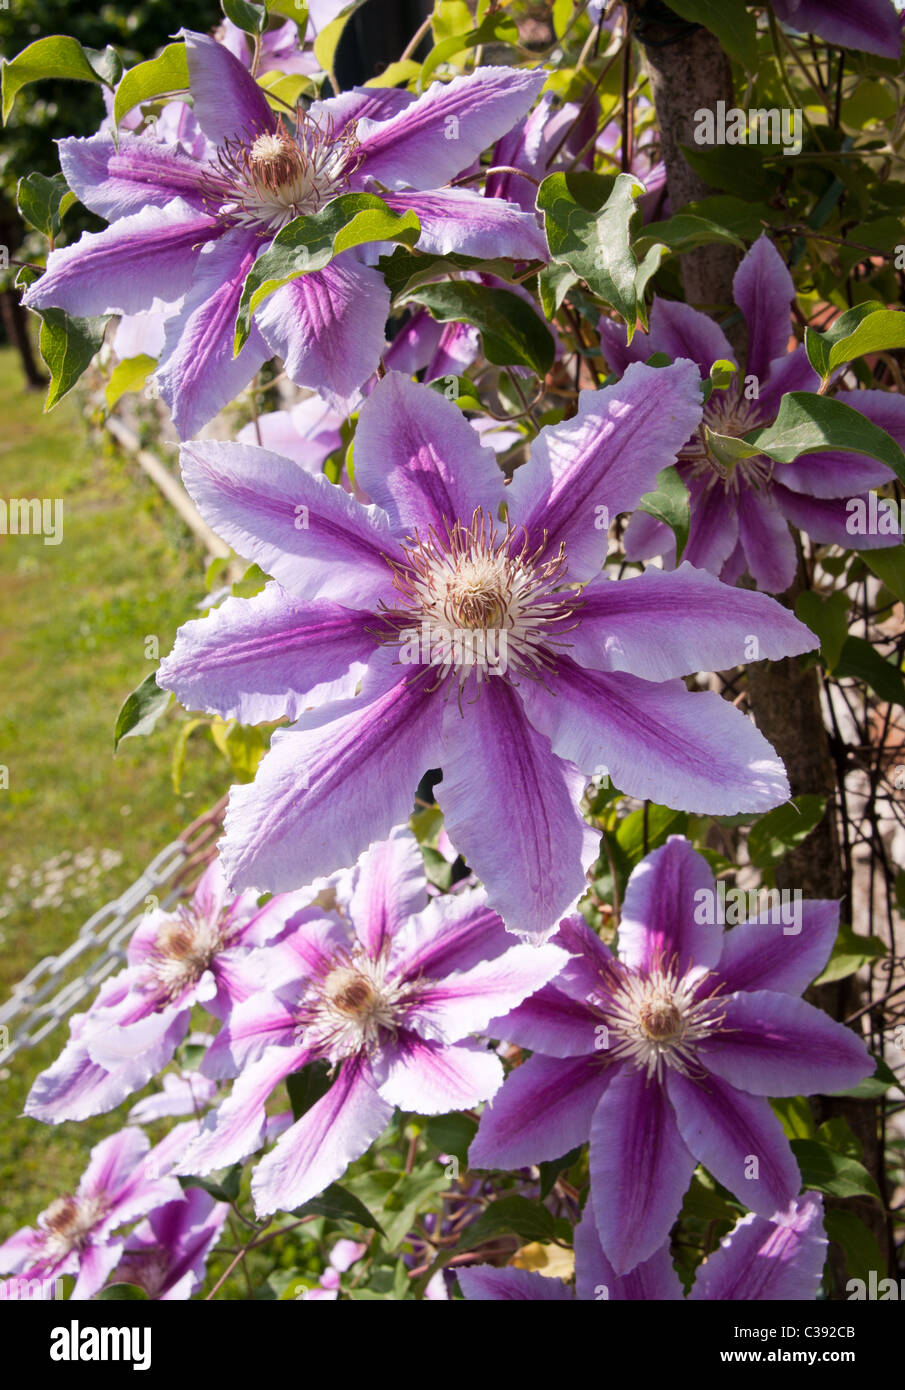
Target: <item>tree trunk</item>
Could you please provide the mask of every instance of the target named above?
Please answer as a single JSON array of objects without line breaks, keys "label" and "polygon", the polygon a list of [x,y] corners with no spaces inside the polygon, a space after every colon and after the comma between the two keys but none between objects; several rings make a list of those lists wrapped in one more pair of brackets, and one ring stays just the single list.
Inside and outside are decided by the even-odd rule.
[{"label": "tree trunk", "polygon": [[[822,713],[818,671],[794,659],[756,663],[747,668],[749,704],[755,721],[787,766],[792,794],[815,793],[827,797],[827,814],[805,842],[789,854],[777,869],[777,887],[801,890],[804,897],[842,898],[844,886],[836,817],[834,770]],[[695,113],[702,109],[715,110],[718,101],[735,104],[730,62],[711,32],[683,21],[658,0],[637,0],[630,6],[637,34],[645,50],[673,213],[713,191],[685,160],[681,145],[694,145]],[[686,254],[680,261],[687,301],[708,310],[733,303],[732,281],[738,260],[732,247],[709,245]],[[818,1122],[839,1114],[846,1119],[862,1145],[864,1163],[883,1192],[883,1164],[876,1106],[874,1102],[818,1097],[812,1102]],[[853,1210],[874,1234],[885,1259],[890,1260],[890,1240],[884,1212],[873,1199],[826,1199],[827,1207]],[[813,1000],[841,1021],[857,1008],[855,983],[849,980],[813,991]],[[832,1241],[830,1249],[831,1278],[836,1297],[843,1297],[847,1278],[844,1251]],[[726,331],[741,361],[746,349],[746,327],[739,323]],[[790,607],[794,601],[794,591],[784,599]]]}]

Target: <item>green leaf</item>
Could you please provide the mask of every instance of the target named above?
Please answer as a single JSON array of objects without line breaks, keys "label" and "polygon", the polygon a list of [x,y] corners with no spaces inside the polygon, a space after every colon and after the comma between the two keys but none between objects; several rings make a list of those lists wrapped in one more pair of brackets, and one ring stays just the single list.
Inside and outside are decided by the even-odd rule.
[{"label": "green leaf", "polygon": [[[556,172],[543,180],[537,195],[537,207],[543,213],[547,238],[553,260],[567,265],[606,303],[614,307],[627,324],[630,342],[638,316],[638,264],[631,245],[632,234],[640,217],[636,199],[645,187],[631,174],[621,174],[616,178],[608,198],[599,210],[590,209],[580,199],[578,191],[584,187],[574,176]],[[650,266],[645,266],[647,279],[651,272]]]},{"label": "green leaf", "polygon": [[549,1241],[555,1236],[555,1223],[552,1214],[539,1202],[532,1201],[520,1195],[500,1197],[489,1204],[477,1221],[464,1232],[458,1246],[460,1250],[471,1249],[501,1232],[513,1233],[524,1241]]},{"label": "green leaf", "polygon": [[676,542],[676,564],[680,562],[688,538],[690,525],[690,502],[687,488],[674,465],[660,471],[657,477],[657,490],[643,495],[638,505],[638,509],[651,515],[668,526],[673,531]]},{"label": "green leaf", "polygon": [[296,218],[278,233],[269,249],[258,257],[243,286],[236,326],[235,355],[239,353],[249,334],[253,311],[273,292],[301,275],[322,269],[340,252],[367,242],[396,241],[412,246],[420,237],[420,221],[411,209],[397,215],[376,195],[365,193],[347,193],[335,198],[315,214]]},{"label": "green leaf", "polygon": [[771,868],[782,860],[788,852],[802,843],[819,823],[823,817],[826,803],[825,798],[815,794],[802,795],[762,816],[752,828],[748,838],[748,851],[752,864],[762,869]]},{"label": "green leaf", "polygon": [[406,297],[407,301],[422,304],[441,322],[464,321],[473,324],[480,330],[487,359],[496,365],[525,365],[542,377],[553,365],[555,349],[551,334],[532,306],[508,290],[493,288],[467,281],[449,281],[423,286]]},{"label": "green leaf", "polygon": [[850,603],[846,593],[835,593],[823,600],[815,591],[804,591],[798,597],[795,604],[796,616],[819,637],[822,655],[828,670],[832,671],[836,665],[848,636],[848,619]]},{"label": "green leaf", "polygon": [[117,51],[108,44],[102,51],[85,46],[83,50],[93,70],[105,86],[112,89],[121,78],[123,71],[123,63]]},{"label": "green leaf", "polygon": [[112,372],[105,390],[106,411],[110,412],[124,394],[141,390],[148,376],[158,366],[155,359],[145,354],[132,358],[120,360]]},{"label": "green leaf", "polygon": [[383,1234],[383,1228],[362,1201],[352,1193],[338,1184],[332,1183],[320,1194],[292,1212],[293,1216],[299,1218],[311,1215],[316,1215],[335,1221],[348,1221]]},{"label": "green leaf", "polygon": [[110,1301],[147,1301],[149,1296],[145,1290],[137,1285],[121,1282],[105,1286],[94,1295],[95,1300]]},{"label": "green leaf", "polygon": [[434,46],[423,66],[420,84],[421,91],[425,88],[437,67],[459,53],[470,50],[484,44],[508,44],[514,46],[518,43],[518,28],[512,19],[498,12],[486,16],[479,26],[464,33],[454,33]]},{"label": "green leaf", "polygon": [[863,936],[855,933],[849,924],[842,922],[830,958],[820,976],[815,980],[815,984],[825,984],[849,977],[865,965],[887,955],[887,947],[880,938],[873,936]]},{"label": "green leaf", "polygon": [[238,1198],[243,1167],[240,1161],[223,1170],[223,1178],[219,1182],[211,1178],[192,1175],[176,1175],[183,1190],[199,1187],[219,1202],[232,1203]]},{"label": "green leaf", "polygon": [[251,782],[254,778],[258,765],[270,746],[270,737],[268,732],[256,726],[243,724],[236,722],[230,728],[225,739],[225,750],[230,762],[231,772],[237,783]]},{"label": "green leaf", "polygon": [[123,117],[138,104],[164,95],[189,90],[189,77],[185,43],[168,44],[158,56],[134,67],[125,73],[116,89],[113,117],[117,129]]},{"label": "green leaf", "polygon": [[311,1063],[300,1070],[287,1076],[286,1081],[294,1121],[298,1121],[305,1114],[325,1095],[332,1085],[329,1064],[322,1059]]},{"label": "green leaf", "polygon": [[96,83],[100,80],[81,44],[73,36],[57,35],[38,39],[23,50],[12,60],[2,60],[2,120],[4,125],[20,89],[32,82],[46,78],[81,80]]},{"label": "green leaf", "polygon": [[245,32],[255,36],[263,33],[267,25],[267,8],[263,5],[254,4],[246,0],[221,0],[221,5],[223,12],[232,23]]},{"label": "green leaf", "polygon": [[684,212],[663,221],[647,225],[636,243],[636,249],[650,241],[663,243],[676,255],[703,245],[715,243],[730,244],[744,250],[744,241],[730,229],[704,217]]},{"label": "green leaf", "polygon": [[542,308],[546,317],[552,320],[560,308],[565,297],[578,281],[578,277],[568,264],[554,261],[548,266],[543,266],[538,275],[538,284]]},{"label": "green leaf", "polygon": [[[652,803],[647,807],[647,842],[648,852],[662,845],[670,834],[683,834],[687,826],[687,813]],[[637,862],[644,855],[645,833],[645,812],[643,807],[622,818],[616,832],[616,839],[630,862]]]},{"label": "green leaf", "polygon": [[803,1186],[836,1197],[848,1197],[860,1195],[868,1195],[879,1198],[879,1193],[873,1178],[860,1162],[850,1157],[837,1153],[827,1144],[818,1140],[800,1139],[791,1141],[791,1146],[801,1170]]},{"label": "green leaf", "polygon": [[467,1158],[467,1152],[476,1132],[477,1123],[467,1115],[455,1112],[445,1115],[427,1117],[425,1124],[426,1135],[429,1143],[440,1152],[457,1157],[464,1168]]},{"label": "green leaf", "polygon": [[686,20],[703,25],[719,38],[721,46],[749,72],[754,72],[758,63],[756,16],[747,9],[746,0],[670,0],[670,8]]},{"label": "green leaf", "polygon": [[887,589],[901,601],[905,601],[905,546],[900,545],[893,547],[861,552],[861,557],[865,563],[881,580]]},{"label": "green leaf", "polygon": [[163,690],[157,685],[155,676],[152,672],[127,698],[119,712],[114,731],[114,753],[124,738],[146,734],[151,732],[173,697],[171,692]]},{"label": "green leaf", "polygon": [[855,409],[838,400],[806,392],[791,392],[782,397],[779,411],[773,424],[745,436],[746,442],[780,463],[790,463],[801,454],[830,450],[866,454],[887,464],[905,482],[905,454],[892,437]]},{"label": "green leaf", "polygon": [[845,1253],[847,1274],[852,1278],[862,1279],[866,1284],[869,1280],[871,1271],[884,1270],[885,1262],[874,1235],[853,1211],[833,1207],[825,1212],[824,1225],[827,1236],[838,1243]]},{"label": "green leaf", "polygon": [[898,667],[886,660],[874,646],[863,638],[848,637],[843,648],[835,672],[838,677],[851,677],[865,682],[881,699],[894,704],[905,705],[905,683]]},{"label": "green leaf", "polygon": [[55,237],[59,231],[62,219],[68,209],[77,201],[76,196],[67,186],[65,177],[61,172],[49,177],[37,172],[20,179],[17,190],[17,201],[20,213],[30,224],[47,237]]},{"label": "green leaf", "polygon": [[780,1121],[787,1136],[791,1139],[815,1139],[818,1135],[812,1111],[806,1099],[800,1097],[771,1099],[770,1104]]},{"label": "green leaf", "polygon": [[867,317],[854,332],[834,344],[830,352],[829,367],[831,371],[853,359],[870,353],[905,348],[905,312],[880,309]]},{"label": "green leaf", "polygon": [[50,373],[51,379],[43,411],[48,412],[75,386],[102,344],[108,317],[79,318],[70,316],[60,309],[46,308],[36,311],[42,319],[39,341],[41,355]]},{"label": "green leaf", "polygon": [[740,1205],[733,1196],[718,1184],[702,1169],[698,1167],[683,1202],[681,1215],[683,1219],[692,1218],[707,1221],[723,1221],[733,1224],[738,1218]]},{"label": "green leaf", "polygon": [[[835,1092],[836,1095],[862,1099],[876,1099],[884,1095],[891,1089],[895,1088],[904,1093],[905,1089],[884,1059],[876,1059],[876,1070],[872,1076],[866,1078],[855,1086],[844,1091]],[[856,938],[860,940],[876,941],[876,938]],[[885,945],[882,953],[886,954]]]},{"label": "green leaf", "polygon": [[514,273],[513,262],[502,259],[483,260],[454,253],[436,255],[410,250],[403,246],[398,246],[392,255],[379,257],[378,266],[394,299],[418,285],[436,280],[447,275],[451,268],[483,272],[505,279],[511,279]]},{"label": "green leaf", "polygon": [[373,1210],[378,1209],[389,1251],[393,1251],[405,1240],[413,1225],[415,1216],[429,1202],[435,1200],[440,1192],[448,1189],[449,1183],[444,1167],[435,1161],[431,1161],[409,1174],[376,1170],[356,1176],[346,1181],[346,1186],[358,1196]]},{"label": "green leaf", "polygon": [[805,347],[810,364],[823,379],[827,378],[831,373],[830,359],[831,353],[835,346],[850,339],[861,323],[870,316],[884,309],[882,303],[875,301],[870,301],[855,306],[839,316],[827,331],[822,333],[810,328],[805,328]]},{"label": "green leaf", "polygon": [[542,1201],[549,1195],[561,1173],[568,1171],[580,1158],[582,1150],[580,1145],[559,1158],[554,1160],[539,1163],[540,1181],[540,1196]]}]

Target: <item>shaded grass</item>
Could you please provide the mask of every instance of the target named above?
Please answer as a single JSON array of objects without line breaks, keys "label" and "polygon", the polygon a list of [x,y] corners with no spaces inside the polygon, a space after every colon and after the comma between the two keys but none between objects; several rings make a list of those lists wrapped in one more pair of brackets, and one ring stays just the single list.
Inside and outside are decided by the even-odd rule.
[{"label": "shaded grass", "polygon": [[[42,957],[64,949],[90,914],[124,889],[153,856],[224,791],[230,778],[209,743],[192,742],[181,795],[172,793],[169,765],[176,724],[167,718],[150,737],[129,739],[112,756],[112,730],[123,698],[158,664],[151,653],[167,654],[179,624],[196,615],[195,603],[204,595],[204,558],[197,543],[137,466],[114,452],[105,434],[88,430],[78,403],[71,398],[43,416],[41,394],[24,392],[16,354],[4,347],[0,351],[0,498],[62,498],[65,526],[61,545],[45,545],[42,536],[0,536],[0,763],[8,769],[8,788],[0,791],[0,999]],[[48,1127],[19,1116],[34,1075],[56,1057],[68,1033],[65,1023],[41,1044],[0,1065],[0,1239],[33,1218],[55,1195],[74,1188],[93,1142],[121,1127],[125,1110],[84,1123]]]}]

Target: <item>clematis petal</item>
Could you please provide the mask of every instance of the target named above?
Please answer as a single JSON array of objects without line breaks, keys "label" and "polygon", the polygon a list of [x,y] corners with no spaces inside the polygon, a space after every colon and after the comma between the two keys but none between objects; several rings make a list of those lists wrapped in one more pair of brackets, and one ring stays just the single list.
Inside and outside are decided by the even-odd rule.
[{"label": "clematis petal", "polygon": [[693,1300],[744,1301],[813,1301],[818,1297],[828,1244],[823,1228],[823,1204],[820,1196],[809,1192],[794,1200],[786,1211],[777,1214],[771,1222],[752,1213],[743,1216],[699,1269],[689,1298]]},{"label": "clematis petal", "polygon": [[597,1055],[564,1060],[549,1058],[536,1053],[508,1076],[493,1104],[485,1110],[468,1155],[469,1167],[512,1169],[558,1158],[587,1141],[594,1112],[613,1075]]},{"label": "clematis petal", "polygon": [[646,1260],[639,1263],[627,1274],[618,1275],[601,1247],[593,1201],[590,1195],[583,1210],[581,1220],[575,1228],[576,1296],[579,1300],[644,1301],[669,1301],[682,1299],[682,1287],[673,1267],[667,1242]]},{"label": "clematis petal", "polygon": [[177,300],[189,287],[203,245],[221,237],[222,229],[211,219],[177,198],[163,207],[147,206],[98,233],[85,232],[77,243],[49,253],[46,273],[27,290],[22,302],[31,309],[59,308],[78,316],[136,312],[149,308],[155,296],[165,300]]},{"label": "clematis petal", "polygon": [[297,385],[314,390],[345,417],[348,404],[376,368],[385,344],[385,324],[390,308],[390,293],[381,274],[359,261],[353,252],[345,252],[324,268],[299,277],[272,293],[254,314],[255,322],[272,352],[282,357],[287,374]]},{"label": "clematis petal", "polygon": [[368,1064],[358,1057],[343,1063],[331,1088],[306,1114],[281,1135],[273,1150],[259,1162],[252,1179],[252,1193],[257,1214],[263,1216],[278,1210],[292,1210],[315,1196],[344,1173],[347,1166],[362,1154],[385,1127],[392,1116],[393,1108],[377,1091]]},{"label": "clematis petal", "polygon": [[242,1160],[260,1147],[264,1141],[266,1119],[265,1105],[274,1088],[291,1073],[302,1068],[311,1057],[305,1049],[298,1047],[274,1046],[268,1048],[237,1077],[230,1094],[215,1111],[205,1117],[201,1132],[188,1148],[176,1169],[181,1174],[202,1175]]},{"label": "clematis petal", "polygon": [[441,535],[461,517],[467,523],[478,506],[495,518],[504,495],[503,478],[492,451],[481,444],[480,438],[454,402],[394,371],[378,383],[362,407],[356,434],[356,480],[369,497],[386,512],[395,532],[403,537],[417,529],[423,537],[431,526]]},{"label": "clematis petal", "polygon": [[480,963],[465,971],[457,972],[443,980],[425,982],[420,990],[407,1025],[423,1037],[453,1044],[469,1034],[485,1034],[493,1017],[506,1014],[551,980],[568,961],[567,953],[554,945],[537,946],[525,944],[512,947],[496,959]]},{"label": "clematis petal", "polygon": [[374,616],[322,600],[309,604],[300,603],[274,582],[261,592],[249,599],[229,597],[200,620],[192,620],[179,629],[171,654],[159,666],[156,682],[164,689],[173,690],[186,709],[201,709],[246,723],[260,723],[287,717],[293,720],[313,705],[354,694],[375,644],[365,629]]},{"label": "clematis petal", "polygon": [[771,240],[764,232],[746,254],[735,274],[733,288],[734,299],[748,321],[749,339],[746,373],[757,377],[759,381],[766,380],[771,362],[787,351],[792,333],[790,305],[795,296],[795,287],[785,262]]},{"label": "clematis petal", "polygon": [[193,280],[181,310],[166,320],[164,348],[156,375],[162,397],[168,405],[181,439],[189,438],[240,393],[270,354],[261,334],[253,330],[237,358],[233,356],[235,318],[244,281],[260,249],[260,240],[253,232],[234,228],[200,254]]},{"label": "clematis petal", "polygon": [[695,364],[685,360],[660,369],[632,363],[618,384],[599,390],[580,392],[578,414],[566,423],[544,427],[532,445],[530,461],[517,470],[506,494],[511,522],[525,528],[532,545],[540,545],[546,536],[550,550],[564,543],[571,580],[588,580],[598,573],[606,554],[609,521],[617,514],[635,507],[642,494],[655,488],[657,474],[672,463],[701,420],[700,375]]},{"label": "clematis petal", "polygon": [[467,1109],[494,1096],[503,1083],[503,1069],[499,1058],[485,1048],[466,1044],[454,1046],[434,1041],[427,1041],[406,1030],[400,1033],[397,1041],[387,1045],[375,1068],[375,1079],[381,1097],[392,1106],[422,1114],[445,1114],[451,1111]]},{"label": "clematis petal", "polygon": [[793,582],[798,564],[795,544],[777,496],[778,490],[775,486],[768,495],[751,487],[741,487],[738,500],[739,537],[747,561],[748,569],[760,589],[773,593],[785,592]]},{"label": "clematis petal", "polygon": [[496,958],[513,947],[512,935],[505,930],[499,915],[487,907],[485,889],[465,887],[453,896],[443,895],[432,899],[423,911],[409,918],[393,940],[389,961],[390,972],[396,977],[414,980],[421,978],[441,979],[451,974],[469,970],[478,963]]},{"label": "clematis petal", "polygon": [[583,589],[578,628],[569,634],[570,656],[580,664],[605,671],[625,671],[650,681],[662,681],[696,670],[722,670],[746,660],[752,637],[757,637],[759,656],[773,660],[815,649],[819,640],[787,610],[763,594],[733,588],[684,562],[672,573],[650,568],[640,576],[618,581],[599,579]]},{"label": "clematis petal", "polygon": [[492,1037],[501,1038],[512,1044],[556,1058],[586,1056],[594,1051],[597,1017],[582,1001],[572,998],[554,985],[544,986],[518,1006],[488,1023],[485,1031]]},{"label": "clematis petal", "polygon": [[349,913],[360,942],[370,956],[375,958],[389,948],[409,917],[424,910],[428,902],[424,862],[418,842],[407,826],[397,826],[388,838],[375,844],[361,856],[356,867]]},{"label": "clematis petal", "polygon": [[427,192],[404,192],[384,195],[384,200],[393,211],[402,212],[411,209],[419,216],[421,235],[416,245],[421,252],[438,255],[457,254],[486,259],[509,257],[513,259],[546,261],[550,258],[546,241],[533,212],[524,212],[514,204],[498,198],[488,198],[468,189],[457,188],[431,190]]},{"label": "clematis petal", "polygon": [[724,1021],[719,1033],[700,1048],[700,1061],[726,1083],[756,1095],[784,1096],[820,1093],[827,1094],[853,1087],[875,1071],[875,1064],[862,1040],[852,1031],[805,1001],[766,989],[731,996],[724,1005]]},{"label": "clematis petal", "polygon": [[720,959],[723,933],[722,926],[701,924],[696,919],[695,910],[702,894],[715,898],[715,879],[707,862],[683,836],[674,835],[661,847],[645,857],[632,872],[625,891],[619,926],[619,956],[631,968],[645,973],[675,958],[678,972],[683,975],[696,966],[715,967]]},{"label": "clematis petal", "polygon": [[555,753],[582,768],[589,775],[605,770],[619,789],[638,798],[681,809],[716,815],[768,809],[787,800],[790,792],[782,764],[753,723],[714,692],[689,692],[681,681],[647,682],[630,675],[585,672],[567,658],[560,660],[555,699],[543,691],[532,692],[525,702],[531,722],[549,738]]},{"label": "clematis petal", "polygon": [[[235,887],[256,886],[260,891],[284,892],[356,860],[361,851],[407,818],[416,787],[425,770],[436,764],[442,704],[406,682],[387,656],[374,661],[360,696],[305,715],[290,729],[278,730],[252,784],[232,788],[221,851],[228,877]],[[359,788],[350,799],[350,787]]]},{"label": "clematis petal", "polygon": [[122,134],[118,149],[110,134],[101,133],[88,138],[70,138],[59,141],[60,164],[68,185],[87,208],[110,221],[135,213],[148,206],[160,207],[177,198],[200,213],[206,210],[199,163],[184,152],[178,144],[166,144],[157,139]]},{"label": "clematis petal", "polygon": [[203,132],[216,146],[239,137],[249,138],[261,133],[272,132],[276,127],[276,120],[261,89],[245,65],[216,40],[198,32],[182,29],[178,33],[185,41],[194,113]]},{"label": "clematis petal", "polygon": [[88,1244],[80,1254],[77,1280],[70,1296],[71,1301],[82,1301],[91,1300],[103,1286],[119,1262],[124,1249],[124,1240],[113,1242],[106,1242],[102,1244]]},{"label": "clematis petal", "polygon": [[699,1081],[688,1078],[669,1068],[666,1079],[667,1092],[676,1112],[679,1129],[686,1146],[714,1177],[756,1214],[770,1218],[778,1210],[785,1210],[800,1189],[800,1172],[782,1128],[766,1099],[745,1094],[712,1074]]},{"label": "clematis petal", "polygon": [[634,334],[630,344],[626,343],[626,332],[625,325],[606,316],[601,316],[598,322],[598,330],[601,342],[601,349],[609,370],[622,377],[630,364],[635,362],[644,363],[654,352],[648,333],[638,329]]},{"label": "clematis petal", "polygon": [[809,362],[804,344],[781,356],[771,363],[766,381],[759,382],[757,398],[763,418],[771,422],[778,412],[782,396],[790,391],[817,391],[821,379]]},{"label": "clematis petal", "polygon": [[719,973],[727,992],[766,989],[800,995],[822,970],[830,956],[839,925],[840,907],[836,900],[803,900],[798,906],[801,921],[786,921],[784,910],[765,912],[737,925],[724,938]]},{"label": "clematis petal", "polygon": [[698,364],[704,376],[708,376],[712,365],[717,360],[737,361],[734,352],[726,336],[710,316],[680,301],[665,300],[657,296],[653,302],[650,318],[650,351],[665,353],[671,358],[690,359]]},{"label": "clematis petal", "polygon": [[358,120],[359,179],[376,180],[388,188],[434,188],[445,184],[474,161],[527,112],[547,78],[544,72],[489,66],[446,82],[436,81],[419,97],[390,118],[378,121],[364,116]]},{"label": "clematis petal", "polygon": [[219,1079],[237,1075],[260,1058],[266,1050],[276,1045],[287,1046],[300,1041],[299,1032],[293,1008],[274,994],[263,990],[237,1003],[231,1014],[227,1025],[222,1028],[206,1051],[201,1068],[205,1076]]},{"label": "clematis petal", "polygon": [[696,1164],[679,1131],[676,1116],[662,1085],[639,1069],[619,1067],[594,1112],[590,1134],[590,1169],[591,1191],[600,1242],[616,1274],[623,1275],[651,1257],[667,1240],[671,1226],[676,1221]]},{"label": "clematis petal", "polygon": [[[774,484],[773,496],[777,505],[790,521],[818,542],[861,550],[899,546],[902,540],[901,530],[891,534],[860,533],[851,529],[853,512],[849,509],[847,501],[840,498],[816,499]],[[865,509],[869,506],[868,496],[862,496]],[[896,515],[894,525],[898,525],[898,509],[894,504]]]},{"label": "clematis petal", "polygon": [[[453,700],[445,706],[443,780],[435,790],[449,835],[486,886],[489,906],[498,911],[509,929],[541,940],[552,931],[586,887],[585,872],[598,854],[598,839],[576,809],[586,781],[575,768],[555,758],[547,738],[530,724],[517,691],[501,678],[484,681],[481,696],[461,713]],[[496,828],[493,836],[488,835],[488,816]],[[550,847],[556,845],[556,856],[551,858]]]},{"label": "clematis petal", "polygon": [[729,503],[725,492],[719,483],[714,486],[707,486],[706,480],[691,478],[687,474],[683,475],[689,490],[690,508],[689,538],[683,553],[683,562],[719,576],[738,543],[739,524],[736,507]]},{"label": "clematis petal", "polygon": [[890,0],[861,0],[856,8],[842,0],[772,0],[773,8],[780,20],[801,33],[814,33],[832,44],[877,54],[883,57],[897,59],[901,55],[902,34],[900,17]]},{"label": "clematis petal", "polygon": [[383,553],[392,553],[393,543],[387,517],[376,507],[363,507],[322,475],[314,476],[293,462],[254,446],[197,440],[181,450],[182,473],[186,486],[208,523],[246,559],[255,561],[297,599],[329,598],[348,607],[374,607],[392,592],[391,578]]},{"label": "clematis petal", "polygon": [[489,1265],[473,1265],[456,1271],[457,1279],[467,1301],[516,1300],[572,1300],[573,1294],[566,1284],[560,1279],[542,1275],[537,1272],[508,1267],[500,1268]]}]

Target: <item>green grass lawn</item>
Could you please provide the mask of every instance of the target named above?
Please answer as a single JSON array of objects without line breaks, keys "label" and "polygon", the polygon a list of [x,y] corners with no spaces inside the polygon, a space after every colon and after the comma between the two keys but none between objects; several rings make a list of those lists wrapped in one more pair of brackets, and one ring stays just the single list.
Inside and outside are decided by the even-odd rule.
[{"label": "green grass lawn", "polygon": [[[157,664],[145,656],[147,638],[156,636],[161,656],[167,654],[178,625],[195,614],[194,604],[204,595],[204,556],[193,537],[137,466],[114,452],[102,434],[89,431],[77,401],[70,397],[49,415],[42,414],[42,395],[24,391],[17,357],[9,348],[0,350],[0,498],[60,498],[64,505],[63,543],[45,546],[42,536],[0,536],[0,764],[8,768],[9,786],[0,790],[0,998],[42,957],[65,948],[88,915],[124,889],[152,857],[225,790],[229,777],[208,739],[191,743],[181,795],[173,794],[169,766],[176,725],[168,718],[148,737],[130,739],[112,756],[112,730],[122,700]],[[19,1053],[0,1068],[0,1240],[33,1216],[55,1196],[74,1187],[92,1143],[121,1126],[124,1111],[92,1122],[50,1128],[19,1116],[32,1080],[58,1053],[68,1033],[65,1024],[37,1048]]]}]

